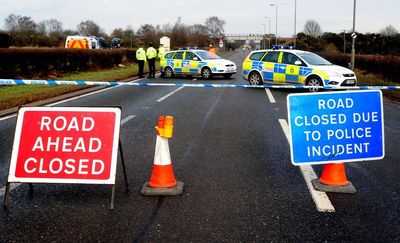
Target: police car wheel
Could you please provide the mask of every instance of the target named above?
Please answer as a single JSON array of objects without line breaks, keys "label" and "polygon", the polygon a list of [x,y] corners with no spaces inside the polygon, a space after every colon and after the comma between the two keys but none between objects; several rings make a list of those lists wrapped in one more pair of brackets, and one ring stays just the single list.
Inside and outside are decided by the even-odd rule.
[{"label": "police car wheel", "polygon": [[210,69],[206,67],[207,68],[203,68],[201,72],[201,74],[202,78],[206,79],[210,79],[212,76],[211,70]]},{"label": "police car wheel", "polygon": [[[306,85],[309,86],[323,86],[322,82],[319,78],[315,77],[311,77],[311,78],[307,80]],[[309,90],[311,92],[317,92],[321,89],[318,87],[310,87]]]},{"label": "police car wheel", "polygon": [[249,77],[249,81],[250,85],[262,85],[262,80],[260,74],[257,72],[253,72],[251,73],[250,73]]},{"label": "police car wheel", "polygon": [[170,67],[166,67],[164,71],[164,77],[167,78],[172,78],[174,75],[173,71]]}]

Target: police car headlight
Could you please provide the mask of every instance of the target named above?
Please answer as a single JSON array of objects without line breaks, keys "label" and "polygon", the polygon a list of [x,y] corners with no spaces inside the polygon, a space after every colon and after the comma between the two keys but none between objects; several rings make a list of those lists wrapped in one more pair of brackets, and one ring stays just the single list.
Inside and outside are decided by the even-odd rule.
[{"label": "police car headlight", "polygon": [[338,72],[334,71],[324,71],[330,76],[335,77],[339,77],[342,75]]}]

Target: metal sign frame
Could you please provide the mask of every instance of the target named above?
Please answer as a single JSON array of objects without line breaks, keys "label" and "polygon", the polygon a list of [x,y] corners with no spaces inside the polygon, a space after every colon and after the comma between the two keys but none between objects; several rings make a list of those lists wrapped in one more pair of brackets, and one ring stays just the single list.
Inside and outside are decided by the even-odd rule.
[{"label": "metal sign frame", "polygon": [[[6,186],[6,190],[4,198],[3,207],[6,208],[8,203],[10,183],[29,183],[31,194],[33,191],[32,183],[42,183],[85,184],[97,184],[112,185],[111,209],[115,208],[114,207],[116,172],[118,157],[118,152],[119,152],[121,160],[125,183],[126,193],[128,190],[128,185],[125,165],[121,143],[119,139],[121,119],[121,107],[22,107],[18,110],[17,117],[17,121],[14,139],[12,154],[10,162],[8,177]],[[25,112],[31,112],[29,111],[38,112],[46,112],[71,113],[76,112],[81,114],[84,113],[109,113],[114,115],[113,134],[110,142],[112,143],[112,148],[109,148],[111,155],[110,161],[106,161],[110,167],[107,179],[78,179],[74,178],[70,179],[60,178],[32,178],[16,177],[16,170],[21,141],[23,140],[22,135],[23,124],[25,116]]]}]

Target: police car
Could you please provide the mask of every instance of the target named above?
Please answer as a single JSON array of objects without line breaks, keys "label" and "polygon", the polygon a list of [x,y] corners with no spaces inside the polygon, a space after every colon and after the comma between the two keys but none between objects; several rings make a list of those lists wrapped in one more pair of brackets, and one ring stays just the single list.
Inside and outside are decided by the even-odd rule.
[{"label": "police car", "polygon": [[201,76],[205,79],[209,79],[214,76],[219,75],[223,76],[225,78],[229,78],[237,72],[236,65],[231,61],[222,58],[210,52],[203,50],[179,50],[177,51],[171,51],[166,53],[164,57],[160,61],[160,66],[161,76],[167,78],[171,78],[177,75],[182,75]]},{"label": "police car", "polygon": [[[321,57],[313,53],[305,51],[289,49],[276,49],[274,50],[264,50],[254,51],[249,54],[243,63],[242,77],[247,80],[252,85],[261,85],[265,82],[288,84],[297,84],[311,86],[337,87],[350,86],[356,86],[357,80],[354,72],[346,68],[339,66],[333,64]],[[317,87],[312,87],[309,91],[318,91]]]}]

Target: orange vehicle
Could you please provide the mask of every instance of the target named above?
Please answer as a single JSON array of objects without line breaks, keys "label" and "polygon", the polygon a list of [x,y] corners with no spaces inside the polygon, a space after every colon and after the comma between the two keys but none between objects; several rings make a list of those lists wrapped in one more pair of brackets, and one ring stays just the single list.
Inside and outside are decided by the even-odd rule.
[{"label": "orange vehicle", "polygon": [[90,49],[98,49],[99,47],[98,42],[95,37],[77,36],[79,35],[75,36],[68,36],[65,43],[65,48],[71,48]]}]

